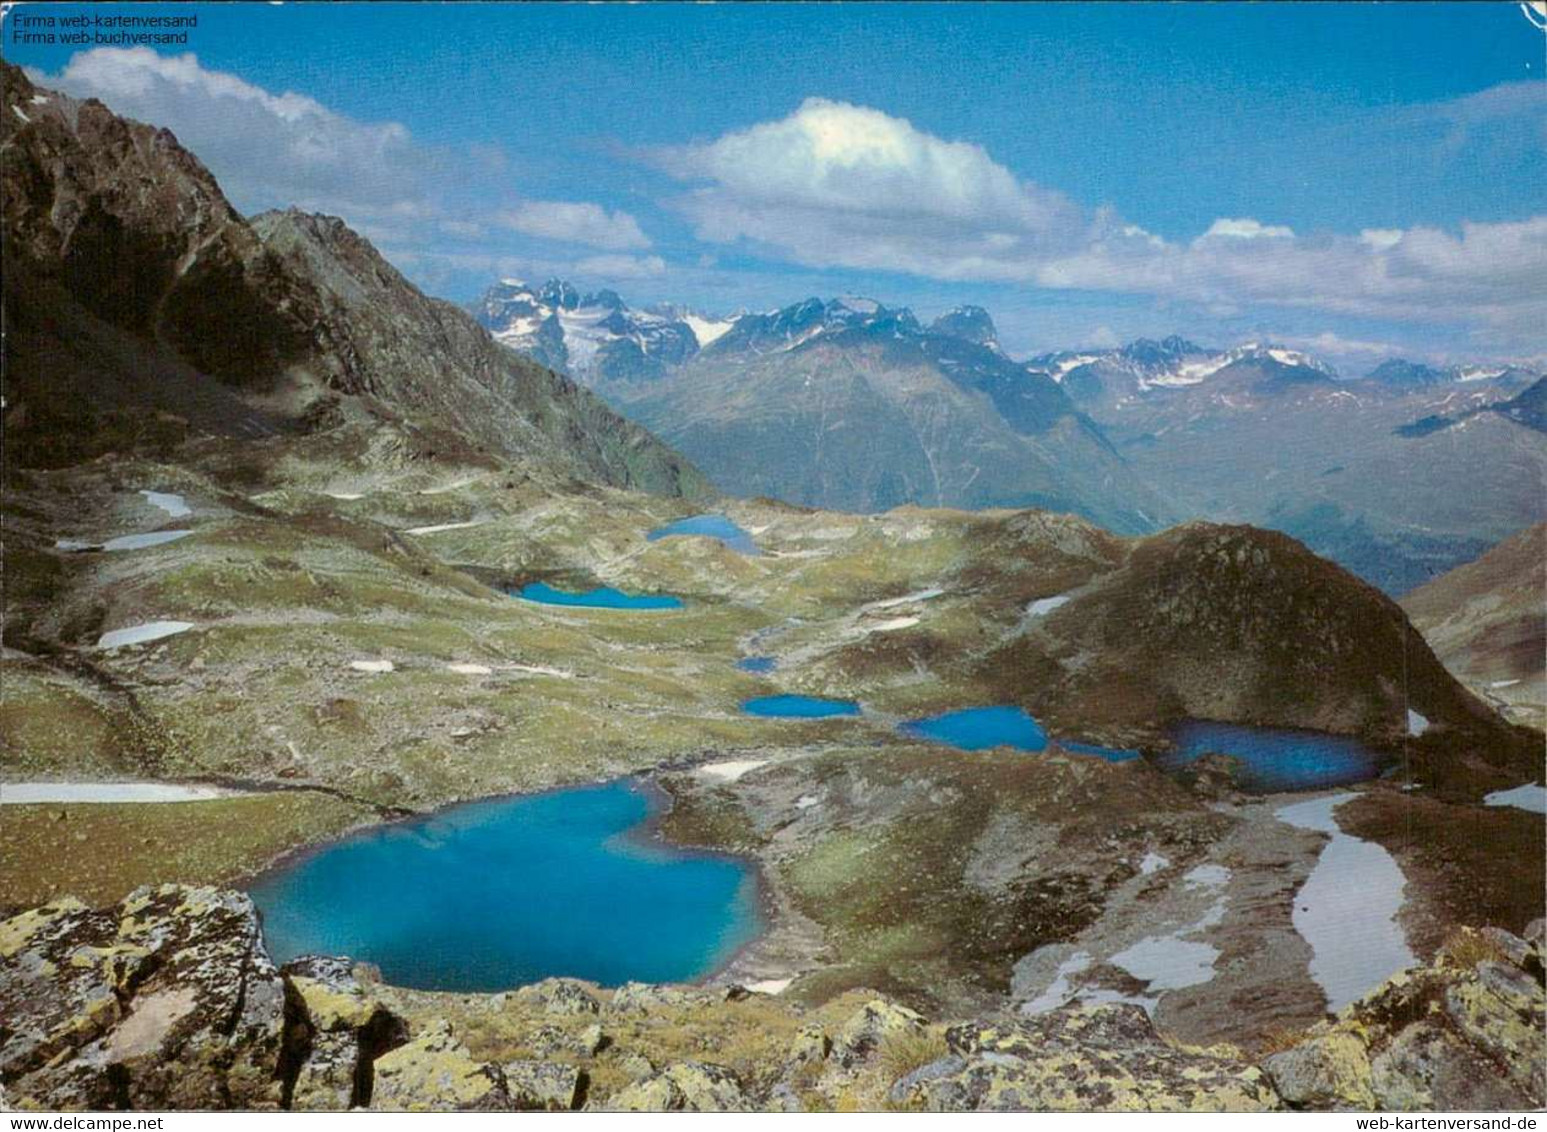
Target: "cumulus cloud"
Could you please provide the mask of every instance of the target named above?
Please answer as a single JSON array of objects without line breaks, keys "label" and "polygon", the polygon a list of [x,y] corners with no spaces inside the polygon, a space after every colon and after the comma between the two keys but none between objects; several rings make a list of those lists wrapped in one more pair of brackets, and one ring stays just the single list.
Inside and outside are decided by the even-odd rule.
[{"label": "cumulus cloud", "polygon": [[[694,185],[676,202],[694,222],[699,238],[714,243],[745,241],[803,265],[899,271],[936,279],[1031,283],[1042,287],[1150,294],[1228,312],[1246,304],[1267,304],[1378,318],[1464,321],[1508,337],[1536,333],[1547,320],[1547,216],[1502,223],[1463,223],[1458,230],[1366,228],[1355,235],[1296,233],[1291,227],[1251,217],[1219,217],[1191,241],[1170,241],[1122,218],[1112,208],[1083,209],[1056,191],[1019,178],[975,144],[940,139],[879,110],[812,98],[787,117],[726,134],[716,140],[657,154],[658,163]],[[1509,90],[1465,106],[1470,117],[1538,95]]]},{"label": "cumulus cloud", "polygon": [[579,244],[611,251],[645,249],[651,244],[633,216],[621,210],[611,212],[595,203],[531,200],[502,212],[499,218],[504,225],[523,234]]},{"label": "cumulus cloud", "polygon": [[1079,210],[1060,194],[1019,179],[973,143],[942,140],[882,111],[812,97],[786,118],[729,133],[710,143],[659,151],[657,162],[678,176],[701,183],[676,202],[695,224],[698,238],[721,244],[744,240],[775,249],[808,266],[878,268],[951,279],[991,277],[998,266],[1071,248],[1071,230],[1079,228]]}]

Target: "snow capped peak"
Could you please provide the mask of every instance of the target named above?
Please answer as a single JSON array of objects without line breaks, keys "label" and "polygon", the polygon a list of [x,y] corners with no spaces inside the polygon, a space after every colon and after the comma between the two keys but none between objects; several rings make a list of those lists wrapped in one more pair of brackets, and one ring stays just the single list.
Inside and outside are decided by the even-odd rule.
[{"label": "snow capped peak", "polygon": [[1453,367],[1451,371],[1455,376],[1455,381],[1466,382],[1491,380],[1503,375],[1507,370],[1503,367],[1472,364]]},{"label": "snow capped peak", "polygon": [[690,312],[682,316],[682,320],[692,331],[701,350],[720,338],[735,325],[737,319],[733,317],[724,319],[709,319]]},{"label": "snow capped peak", "polygon": [[680,318],[630,309],[618,293],[607,288],[583,295],[570,282],[551,278],[536,292],[520,281],[507,279],[489,289],[474,310],[480,323],[501,343],[547,366],[584,380],[646,380],[661,376],[666,366],[680,364],[699,350],[702,344],[695,330]]},{"label": "snow capped peak", "polygon": [[957,307],[936,319],[929,328],[932,332],[976,343],[997,352],[1002,352],[997,335],[997,329],[990,315],[984,308],[974,305],[965,305]]}]

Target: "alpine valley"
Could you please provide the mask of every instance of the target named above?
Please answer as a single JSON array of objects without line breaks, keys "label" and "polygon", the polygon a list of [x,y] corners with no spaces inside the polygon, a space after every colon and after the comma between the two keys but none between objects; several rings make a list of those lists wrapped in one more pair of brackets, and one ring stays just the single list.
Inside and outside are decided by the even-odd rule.
[{"label": "alpine valley", "polygon": [[630,310],[614,292],[500,282],[470,311],[425,295],[343,220],[294,208],[244,216],[173,133],[40,85],[3,64],[4,424],[0,686],[0,1103],[17,1109],[496,1110],[1517,1110],[1543,1105],[1543,732],[1508,687],[1541,687],[1540,526],[1546,455],[1538,374],[1387,364],[1353,381],[1277,346],[1205,349],[1177,339],[1016,361],[976,307],[933,320],[852,297],[718,319],[678,309]]}]

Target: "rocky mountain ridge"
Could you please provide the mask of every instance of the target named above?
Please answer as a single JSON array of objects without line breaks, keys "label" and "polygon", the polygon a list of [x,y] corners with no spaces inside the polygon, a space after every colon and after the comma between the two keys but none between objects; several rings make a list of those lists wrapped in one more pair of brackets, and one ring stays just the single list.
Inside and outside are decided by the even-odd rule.
[{"label": "rocky mountain ridge", "polygon": [[69,463],[116,447],[165,446],[200,433],[249,438],[338,426],[352,420],[405,421],[422,435],[421,447],[466,443],[492,458],[544,467],[561,476],[676,494],[704,493],[707,485],[685,461],[570,381],[498,347],[465,313],[421,294],[341,221],[289,211],[246,220],[231,207],[208,170],[167,131],[120,118],[95,99],[81,102],[34,87],[19,68],[3,69],[4,228],[7,262],[4,298],[9,335],[6,374],[6,424],[11,466]]}]

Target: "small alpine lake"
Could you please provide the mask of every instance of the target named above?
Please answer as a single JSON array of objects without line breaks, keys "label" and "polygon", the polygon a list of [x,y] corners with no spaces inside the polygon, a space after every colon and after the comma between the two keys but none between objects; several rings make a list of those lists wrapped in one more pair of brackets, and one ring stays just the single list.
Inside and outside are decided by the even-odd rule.
[{"label": "small alpine lake", "polygon": [[557,589],[544,582],[531,582],[511,592],[511,596],[534,603],[559,606],[643,611],[682,609],[684,604],[681,598],[668,594],[631,594],[611,587],[601,586],[582,592],[575,592]]},{"label": "small alpine lake", "polygon": [[725,516],[713,514],[704,514],[674,521],[648,532],[647,541],[655,542],[665,538],[680,536],[699,536],[715,539],[734,552],[749,556],[758,556],[761,552],[749,532]]},{"label": "small alpine lake", "polygon": [[379,965],[387,981],[412,988],[464,992],[490,992],[563,974],[602,983],[691,981],[715,971],[764,929],[755,869],[737,857],[675,849],[644,837],[641,827],[656,809],[648,792],[630,780],[460,805],[419,819],[370,828],[284,864],[256,880],[248,889],[260,911],[267,948],[278,964],[308,953],[343,954]]},{"label": "small alpine lake", "polygon": [[1181,770],[1207,753],[1219,753],[1234,757],[1242,764],[1237,780],[1242,789],[1257,793],[1322,789],[1371,780],[1379,776],[1382,758],[1355,738],[1306,730],[1249,726],[1188,719],[1171,730],[1176,749],[1155,756],[1155,764],[1164,770]]},{"label": "small alpine lake", "polygon": [[904,724],[902,730],[907,735],[949,745],[962,750],[973,751],[1005,746],[1027,751],[1042,751],[1048,746],[1048,736],[1038,723],[1022,709],[1009,706],[986,706],[958,710]]},{"label": "small alpine lake", "polygon": [[779,694],[748,699],[741,704],[743,711],[752,715],[766,717],[815,719],[848,716],[858,716],[862,711],[855,701],[831,699],[792,694]]}]

